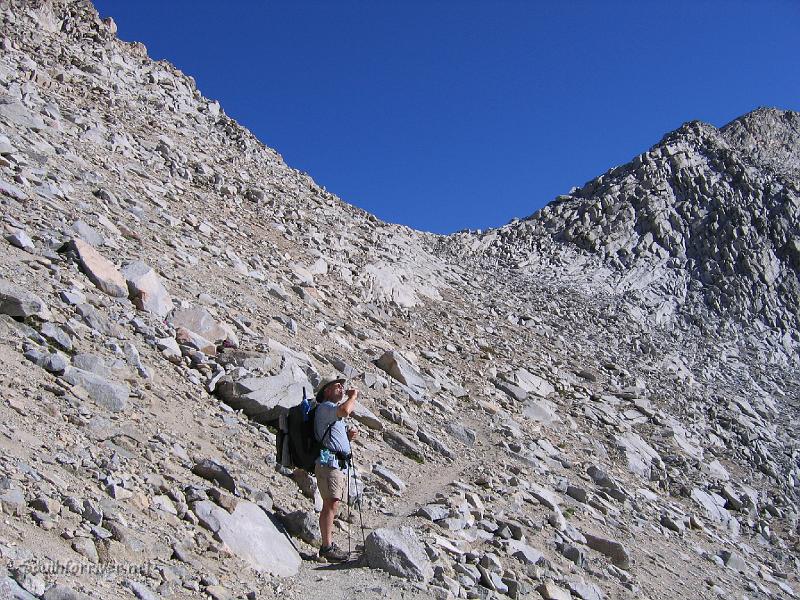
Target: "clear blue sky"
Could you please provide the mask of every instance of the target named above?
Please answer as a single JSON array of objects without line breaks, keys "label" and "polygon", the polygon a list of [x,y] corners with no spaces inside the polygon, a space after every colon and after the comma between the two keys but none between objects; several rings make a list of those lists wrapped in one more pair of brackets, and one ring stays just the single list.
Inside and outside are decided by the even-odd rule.
[{"label": "clear blue sky", "polygon": [[800,1],[740,0],[613,1],[401,0],[241,0],[226,2],[203,0],[94,0],[101,16],[114,16],[122,39],[144,42],[152,58],[167,59],[195,79],[203,95],[219,100],[224,110],[284,157],[288,164],[306,172],[336,195],[387,220],[438,233],[503,225],[514,217],[528,216],[557,196],[646,150],[685,121],[699,119],[719,126],[761,105],[800,110]]}]

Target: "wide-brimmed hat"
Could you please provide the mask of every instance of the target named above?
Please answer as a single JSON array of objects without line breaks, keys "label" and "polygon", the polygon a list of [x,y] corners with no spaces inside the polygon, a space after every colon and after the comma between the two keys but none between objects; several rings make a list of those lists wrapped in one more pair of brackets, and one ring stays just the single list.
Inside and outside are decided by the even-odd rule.
[{"label": "wide-brimmed hat", "polygon": [[319,401],[326,387],[334,383],[338,382],[344,384],[347,379],[338,375],[333,375],[324,377],[320,382],[315,391],[315,397],[317,401]]}]

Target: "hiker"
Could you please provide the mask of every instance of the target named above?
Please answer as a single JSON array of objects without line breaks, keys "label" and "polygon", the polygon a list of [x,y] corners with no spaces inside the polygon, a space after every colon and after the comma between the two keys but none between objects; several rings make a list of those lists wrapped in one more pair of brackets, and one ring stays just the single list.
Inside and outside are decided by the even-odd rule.
[{"label": "hiker", "polygon": [[347,429],[342,419],[346,418],[354,411],[358,392],[354,389],[344,390],[345,379],[336,377],[326,377],[320,383],[316,391],[317,406],[314,424],[314,435],[322,446],[314,468],[320,494],[323,500],[323,506],[319,518],[319,524],[323,543],[318,554],[329,562],[343,562],[350,556],[332,542],[333,527],[340,501],[348,502],[348,469],[351,451],[350,442],[357,436],[356,429]]}]

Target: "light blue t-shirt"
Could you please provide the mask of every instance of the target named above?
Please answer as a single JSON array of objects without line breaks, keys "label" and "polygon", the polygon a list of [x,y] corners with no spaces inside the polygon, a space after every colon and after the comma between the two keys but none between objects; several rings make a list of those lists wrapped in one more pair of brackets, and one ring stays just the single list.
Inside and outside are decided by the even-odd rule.
[{"label": "light blue t-shirt", "polygon": [[[315,415],[314,431],[316,437],[324,447],[320,454],[325,454],[325,447],[335,452],[341,452],[347,454],[351,454],[351,448],[344,421],[337,416],[338,405],[329,401],[325,401],[318,404]],[[318,463],[326,466],[337,467],[341,466],[331,451],[329,459],[323,462],[322,457],[317,458]],[[329,426],[331,431],[326,433]]]}]

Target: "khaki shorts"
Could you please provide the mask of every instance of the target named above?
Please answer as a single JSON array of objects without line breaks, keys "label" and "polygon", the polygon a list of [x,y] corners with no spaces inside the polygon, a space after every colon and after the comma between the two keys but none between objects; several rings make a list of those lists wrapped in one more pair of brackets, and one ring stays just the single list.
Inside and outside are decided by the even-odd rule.
[{"label": "khaki shorts", "polygon": [[344,471],[336,468],[315,464],[315,472],[318,487],[321,497],[325,500],[333,498],[347,503],[347,477]]}]

